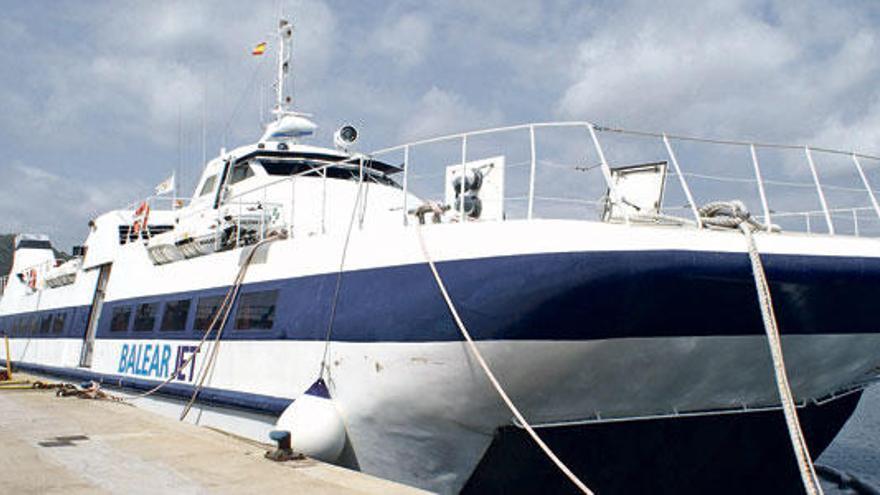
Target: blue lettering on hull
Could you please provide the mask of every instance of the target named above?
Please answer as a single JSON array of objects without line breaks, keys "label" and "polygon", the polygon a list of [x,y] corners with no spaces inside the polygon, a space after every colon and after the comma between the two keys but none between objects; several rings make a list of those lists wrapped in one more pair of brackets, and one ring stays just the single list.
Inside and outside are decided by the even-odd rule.
[{"label": "blue lettering on hull", "polygon": [[[195,366],[195,355],[189,363],[185,362],[191,353],[197,353],[197,348],[193,346],[176,346],[176,361],[172,369],[170,365],[172,354],[172,346],[167,344],[123,344],[119,356],[118,372],[140,376],[166,379],[173,373],[177,380],[193,381]],[[186,368],[182,368],[184,363],[189,364]]]}]

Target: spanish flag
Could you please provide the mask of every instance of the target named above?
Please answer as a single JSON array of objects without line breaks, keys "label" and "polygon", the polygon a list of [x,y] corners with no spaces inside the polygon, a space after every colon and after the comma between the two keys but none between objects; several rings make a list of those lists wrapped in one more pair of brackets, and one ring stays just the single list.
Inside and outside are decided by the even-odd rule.
[{"label": "spanish flag", "polygon": [[252,51],[252,55],[257,56],[263,55],[266,49],[267,43],[265,42],[260,42]]}]

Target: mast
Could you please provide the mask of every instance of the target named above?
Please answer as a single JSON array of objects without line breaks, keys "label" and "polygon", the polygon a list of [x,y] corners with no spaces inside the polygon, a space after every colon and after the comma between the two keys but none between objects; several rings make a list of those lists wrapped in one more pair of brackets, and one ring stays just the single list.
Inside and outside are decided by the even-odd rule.
[{"label": "mast", "polygon": [[276,104],[274,112],[279,119],[284,113],[293,113],[292,104],[292,96],[285,94],[285,84],[290,71],[293,27],[287,20],[281,19],[279,23],[278,37],[279,41],[279,50],[276,87]]},{"label": "mast", "polygon": [[293,25],[285,19],[280,19],[278,33],[278,59],[276,89],[276,102],[272,112],[276,119],[267,125],[261,141],[289,142],[296,143],[300,138],[312,135],[318,126],[308,118],[309,114],[297,112],[293,107],[293,96],[287,92],[288,86],[292,94],[292,83],[288,84],[291,66]]}]

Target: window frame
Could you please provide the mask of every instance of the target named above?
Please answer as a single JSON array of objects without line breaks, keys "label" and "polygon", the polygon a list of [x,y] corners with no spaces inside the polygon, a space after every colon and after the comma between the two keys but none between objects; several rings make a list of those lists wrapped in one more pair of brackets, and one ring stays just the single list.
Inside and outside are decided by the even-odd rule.
[{"label": "window frame", "polygon": [[[254,176],[255,172],[250,161],[245,161],[233,165],[229,173],[228,185],[233,185],[244,181]],[[239,173],[240,170],[245,170],[244,174]]]},{"label": "window frame", "polygon": [[[222,305],[226,295],[206,295],[198,298],[197,300],[193,324],[193,329],[197,332],[206,332],[217,312]],[[199,313],[203,306],[203,303],[209,300],[216,300],[218,304],[210,306],[212,309],[205,319],[204,325],[200,325],[200,317]]]},{"label": "window frame", "polygon": [[[246,292],[240,294],[236,303],[235,319],[233,323],[235,330],[252,331],[270,331],[274,329],[277,313],[278,299],[280,290],[276,288]],[[252,317],[246,317],[242,315],[242,311],[248,311],[253,306],[246,306],[250,299],[263,296],[271,293],[271,308],[269,318],[269,326],[254,326],[250,323],[256,320]],[[261,320],[266,319],[265,315]],[[242,324],[247,323],[248,327]]]},{"label": "window frame", "polygon": [[[132,324],[132,317],[134,313],[132,304],[125,304],[127,305],[115,306],[111,314],[109,329],[110,333],[121,333],[130,331]],[[114,325],[118,315],[123,312],[127,312],[124,328],[115,328]]]},{"label": "window frame", "polygon": [[[66,312],[59,312],[55,313],[50,330],[50,333],[57,335],[63,334],[66,326],[67,315]],[[59,325],[59,321],[60,323],[60,328]]]},{"label": "window frame", "polygon": [[[156,327],[159,314],[160,302],[148,302],[138,303],[135,307],[133,314],[134,314],[131,327],[134,332],[138,332],[145,333],[154,331]],[[147,307],[152,307],[152,315],[148,317],[152,320],[149,328],[139,326],[138,324],[142,308],[146,308]]]},{"label": "window frame", "polygon": [[39,316],[39,331],[38,329],[40,335],[47,335],[51,333],[53,323],[54,315],[53,313],[48,313]]},{"label": "window frame", "polygon": [[[168,301],[163,304],[162,312],[162,316],[159,323],[159,332],[177,332],[186,331],[190,313],[192,306],[192,298],[186,298],[184,299],[180,299]],[[186,308],[183,314],[182,326],[167,327],[168,320],[168,316],[170,313],[169,308],[173,305],[182,304],[185,303]]]},{"label": "window frame", "polygon": [[198,197],[202,197],[206,196],[214,191],[216,186],[217,179],[219,174],[213,174],[205,179],[199,192]]}]

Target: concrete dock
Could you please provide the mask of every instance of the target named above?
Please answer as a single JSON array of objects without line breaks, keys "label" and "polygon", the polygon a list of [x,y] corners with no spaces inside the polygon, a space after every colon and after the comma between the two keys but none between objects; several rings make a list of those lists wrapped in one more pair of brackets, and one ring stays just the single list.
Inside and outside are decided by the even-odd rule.
[{"label": "concrete dock", "polygon": [[[179,422],[123,403],[56,396],[53,390],[5,390],[0,390],[0,492],[21,494],[30,493],[127,493],[288,493],[331,494],[346,493],[369,494],[416,494],[425,492],[349,470],[307,459],[277,463],[264,459],[262,454],[271,447],[209,429]],[[27,378],[17,374],[16,379]]]}]

